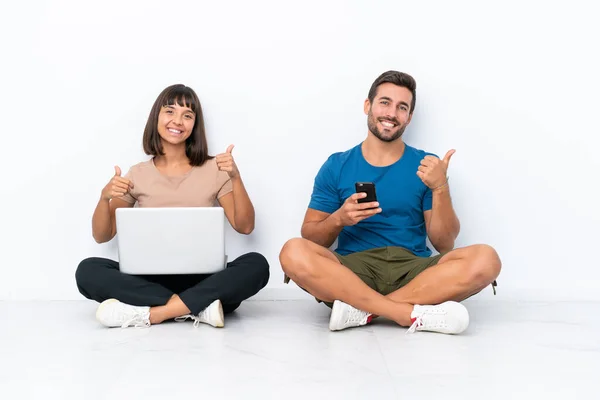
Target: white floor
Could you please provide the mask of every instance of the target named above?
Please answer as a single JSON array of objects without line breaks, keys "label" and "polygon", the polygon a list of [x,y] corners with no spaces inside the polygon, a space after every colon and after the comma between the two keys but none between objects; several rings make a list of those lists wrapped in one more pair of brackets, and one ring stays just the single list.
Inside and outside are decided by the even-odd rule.
[{"label": "white floor", "polygon": [[95,304],[91,302],[0,302],[3,325],[0,335],[0,399],[198,399],[216,397],[228,399],[409,399],[531,399],[535,398],[568,399],[597,399],[600,376],[600,303],[552,302],[509,302],[494,299],[482,301],[474,299],[465,302],[471,314],[471,326],[460,336],[418,332],[408,336],[405,329],[380,319],[369,326],[338,332],[328,331],[329,309],[311,300],[297,301],[248,301],[226,320],[226,328],[218,329],[203,325],[195,330],[191,322],[162,324],[146,329],[104,329],[94,319]]}]

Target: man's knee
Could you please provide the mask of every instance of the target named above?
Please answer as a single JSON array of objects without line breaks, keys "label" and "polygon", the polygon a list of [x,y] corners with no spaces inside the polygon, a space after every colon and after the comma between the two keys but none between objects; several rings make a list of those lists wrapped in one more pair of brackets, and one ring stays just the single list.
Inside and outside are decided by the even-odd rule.
[{"label": "man's knee", "polygon": [[501,267],[501,261],[499,256],[495,249],[488,245],[477,245],[473,247],[468,266],[468,276],[470,281],[473,282],[479,286],[484,287],[488,285],[496,279],[500,273]]},{"label": "man's knee", "polygon": [[279,255],[280,263],[285,274],[292,278],[301,278],[310,274],[311,266],[306,261],[309,248],[306,239],[300,238],[294,238],[287,241],[284,245]]}]

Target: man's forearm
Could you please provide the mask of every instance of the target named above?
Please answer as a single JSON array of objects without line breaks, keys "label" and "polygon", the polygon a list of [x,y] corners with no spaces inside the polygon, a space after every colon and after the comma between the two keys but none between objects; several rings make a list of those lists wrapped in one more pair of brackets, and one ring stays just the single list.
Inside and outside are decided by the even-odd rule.
[{"label": "man's forearm", "polygon": [[430,222],[427,228],[430,240],[434,247],[440,252],[444,252],[452,250],[460,229],[460,224],[453,208],[448,186],[433,191],[433,195],[432,212]]},{"label": "man's forearm", "polygon": [[305,222],[302,227],[301,232],[302,237],[315,243],[328,248],[333,244],[343,228],[342,224],[336,213],[328,215],[324,220],[311,222]]}]

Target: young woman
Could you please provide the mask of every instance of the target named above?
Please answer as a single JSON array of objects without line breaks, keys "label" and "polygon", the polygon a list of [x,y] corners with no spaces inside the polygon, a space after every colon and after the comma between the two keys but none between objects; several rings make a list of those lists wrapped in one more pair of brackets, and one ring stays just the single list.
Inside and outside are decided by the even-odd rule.
[{"label": "young woman", "polygon": [[[139,207],[209,207],[218,201],[232,227],[239,233],[248,234],[254,230],[255,213],[232,155],[233,144],[225,152],[214,157],[208,155],[207,143],[201,105],[195,91],[183,85],[173,85],[163,90],[152,107],[143,136],[143,146],[146,154],[153,156],[151,160],[134,165],[123,178],[119,167],[115,165],[115,174],[103,190],[92,219],[93,238],[99,243],[110,241],[116,235],[115,210],[121,207],[132,207],[137,203]],[[248,253],[230,262],[225,270],[211,275],[167,275],[137,276],[120,273],[118,262],[102,258],[89,258],[82,261],[76,270],[76,280],[79,291],[86,297],[101,303],[96,312],[97,321],[108,327],[148,326],[172,319],[183,320],[191,318],[196,326],[201,322],[217,327],[224,326],[223,313],[232,312],[246,299],[254,295],[268,283],[269,267],[267,260],[259,253]]]}]

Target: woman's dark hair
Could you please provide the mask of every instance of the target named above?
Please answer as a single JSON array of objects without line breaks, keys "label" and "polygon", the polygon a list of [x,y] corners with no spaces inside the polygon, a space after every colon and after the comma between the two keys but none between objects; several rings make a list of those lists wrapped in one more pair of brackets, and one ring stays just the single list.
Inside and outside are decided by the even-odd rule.
[{"label": "woman's dark hair", "polygon": [[191,88],[181,84],[177,84],[168,87],[162,91],[156,100],[152,108],[144,131],[143,140],[143,148],[146,154],[154,156],[164,155],[161,139],[157,127],[159,115],[162,107],[169,105],[176,105],[188,107],[195,113],[195,122],[191,135],[186,141],[186,154],[192,166],[200,166],[213,157],[208,155],[208,148],[205,130],[202,108],[197,95]]}]

